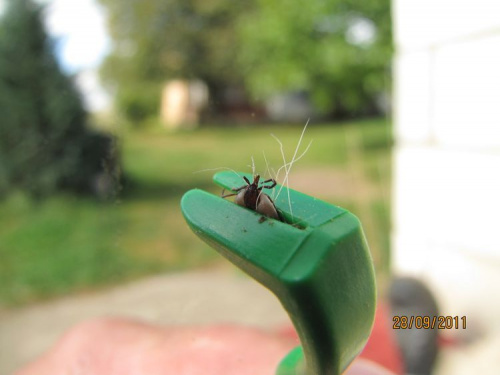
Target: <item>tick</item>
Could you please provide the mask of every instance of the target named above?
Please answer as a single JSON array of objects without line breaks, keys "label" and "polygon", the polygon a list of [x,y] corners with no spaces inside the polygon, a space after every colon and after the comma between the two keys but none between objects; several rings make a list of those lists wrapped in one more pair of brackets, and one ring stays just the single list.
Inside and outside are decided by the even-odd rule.
[{"label": "tick", "polygon": [[[266,189],[271,189],[275,187],[277,183],[273,178],[263,181],[259,187],[260,175],[255,175],[252,184],[246,176],[242,176],[246,183],[247,184],[240,187],[231,189],[234,193],[221,196],[224,198],[232,196],[236,196],[234,202],[239,205],[253,210],[265,216],[278,220],[283,221],[283,219],[276,207],[272,199],[261,190]],[[263,185],[269,183],[271,185]]]}]

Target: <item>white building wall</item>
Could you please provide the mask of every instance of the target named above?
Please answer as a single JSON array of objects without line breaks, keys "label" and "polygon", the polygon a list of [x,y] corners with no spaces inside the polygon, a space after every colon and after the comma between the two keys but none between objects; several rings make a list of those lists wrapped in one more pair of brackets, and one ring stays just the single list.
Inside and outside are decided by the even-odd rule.
[{"label": "white building wall", "polygon": [[393,251],[393,268],[397,274],[414,275],[426,281],[438,297],[442,314],[467,316],[468,326],[465,331],[445,331],[444,335],[473,336],[480,332],[481,338],[451,353],[440,366],[440,374],[465,374],[473,371],[485,374],[497,374],[500,367],[500,0],[393,0],[393,13],[396,51],[395,60],[394,112],[396,145],[395,156]]}]

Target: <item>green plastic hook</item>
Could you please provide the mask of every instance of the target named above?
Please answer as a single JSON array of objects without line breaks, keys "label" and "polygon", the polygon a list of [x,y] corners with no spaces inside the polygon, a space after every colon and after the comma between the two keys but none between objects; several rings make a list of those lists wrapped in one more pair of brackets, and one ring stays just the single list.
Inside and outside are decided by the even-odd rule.
[{"label": "green plastic hook", "polygon": [[[341,374],[362,350],[370,334],[374,318],[376,293],[373,265],[359,220],[348,211],[283,186],[281,193],[274,203],[288,223],[266,218],[254,211],[237,205],[230,201],[198,189],[187,192],[181,200],[182,212],[191,229],[201,238],[234,264],[273,292],[287,311],[298,333],[302,346],[293,350],[283,359],[277,371],[278,375],[306,374],[311,375],[332,375]],[[232,172],[219,172],[214,177],[214,182],[227,190],[244,184],[243,179]],[[288,196],[291,200],[292,214],[289,207]],[[248,178],[252,179],[251,175],[241,173]]]}]

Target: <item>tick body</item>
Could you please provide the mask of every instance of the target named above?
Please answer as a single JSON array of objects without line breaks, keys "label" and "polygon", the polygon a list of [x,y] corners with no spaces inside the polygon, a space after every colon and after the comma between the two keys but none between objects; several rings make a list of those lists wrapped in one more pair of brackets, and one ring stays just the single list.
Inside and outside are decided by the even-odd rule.
[{"label": "tick body", "polygon": [[[243,178],[247,184],[237,188],[232,188],[233,194],[223,195],[223,197],[236,196],[235,203],[239,205],[253,210],[268,217],[278,220],[283,221],[282,216],[276,208],[271,198],[266,194],[261,191],[264,189],[271,189],[276,186],[276,182],[274,179],[270,179],[263,181],[261,186],[259,186],[260,176],[256,174],[252,183],[244,176]],[[271,185],[262,185],[269,183]]]}]

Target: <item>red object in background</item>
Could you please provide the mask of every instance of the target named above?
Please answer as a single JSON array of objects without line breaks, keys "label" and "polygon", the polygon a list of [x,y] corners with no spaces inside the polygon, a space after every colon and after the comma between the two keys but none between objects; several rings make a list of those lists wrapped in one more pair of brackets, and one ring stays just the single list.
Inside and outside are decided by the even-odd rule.
[{"label": "red object in background", "polygon": [[[404,375],[404,367],[401,353],[398,347],[397,341],[391,325],[392,320],[389,315],[387,305],[379,304],[376,309],[374,325],[371,335],[364,349],[361,353],[359,357],[376,363],[397,375]],[[293,327],[289,326],[279,331],[281,335],[298,340],[298,336]]]},{"label": "red object in background", "polygon": [[400,375],[404,375],[404,368],[402,356],[391,324],[392,320],[389,315],[387,305],[379,304],[376,310],[374,326],[369,339],[364,349],[360,355],[360,357],[374,362],[391,371],[395,374]]}]

